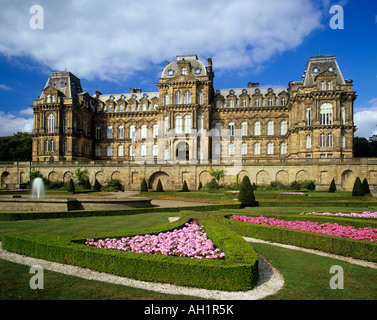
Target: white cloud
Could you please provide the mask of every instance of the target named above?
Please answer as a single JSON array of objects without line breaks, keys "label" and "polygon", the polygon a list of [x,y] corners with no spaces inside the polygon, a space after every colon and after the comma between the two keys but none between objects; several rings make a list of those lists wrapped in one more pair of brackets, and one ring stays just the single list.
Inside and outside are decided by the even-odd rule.
[{"label": "white cloud", "polygon": [[15,0],[6,2],[0,12],[0,28],[8,31],[1,34],[0,52],[8,56],[28,56],[45,66],[55,70],[63,70],[66,63],[68,69],[80,77],[90,79],[97,78],[106,80],[113,79],[122,80],[151,65],[158,64],[179,54],[196,53],[203,59],[211,56],[217,70],[233,68],[243,69],[246,67],[257,68],[274,55],[298,47],[313,30],[321,27],[321,10],[314,0],[276,0],[266,1],[262,3],[258,0],[224,0],[210,1],[188,0],[149,0],[127,1],[120,0],[104,1],[75,0],[59,1],[40,0],[39,4],[44,8],[44,30],[34,30],[30,28],[29,21],[33,15],[29,13],[31,4],[22,0]]},{"label": "white cloud", "polygon": [[12,88],[5,84],[0,84],[0,90],[9,91],[13,90],[12,89]]},{"label": "white cloud", "polygon": [[0,124],[1,122],[0,131],[0,136],[10,136],[17,132],[32,132],[33,128],[33,112],[30,113],[29,111],[25,109],[16,114],[10,113],[5,113],[0,110]]},{"label": "white cloud", "polygon": [[359,129],[355,132],[355,136],[368,138],[377,133],[377,97],[368,102],[370,105],[370,107],[362,109],[354,114],[354,120],[355,126]]}]

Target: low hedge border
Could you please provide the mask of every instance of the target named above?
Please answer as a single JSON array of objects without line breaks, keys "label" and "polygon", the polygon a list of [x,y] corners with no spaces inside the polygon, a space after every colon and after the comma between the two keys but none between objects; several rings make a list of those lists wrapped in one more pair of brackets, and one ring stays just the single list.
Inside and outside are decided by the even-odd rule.
[{"label": "low hedge border", "polygon": [[202,218],[191,215],[200,225],[204,225],[205,231],[216,247],[220,248],[226,255],[224,260],[215,260],[193,259],[189,258],[126,252],[92,247],[83,244],[87,238],[117,237],[130,236],[138,234],[156,234],[182,227],[185,222],[189,221],[188,216],[183,215],[180,221],[137,231],[114,234],[99,234],[76,237],[21,233],[4,233],[2,246],[5,250],[46,260],[69,264],[139,280],[174,284],[215,290],[234,291],[246,291],[255,287],[258,279],[258,259],[257,254],[251,246],[240,236],[226,226],[208,218]]},{"label": "low hedge border", "polygon": [[269,201],[259,200],[259,206],[262,207],[323,207],[321,206],[328,207],[354,207],[356,208],[369,206],[367,205],[371,203],[366,202],[368,201],[363,202],[357,201],[354,202],[350,201],[327,201],[315,200],[311,201],[310,199],[306,199],[301,201],[296,200],[290,201],[283,201],[279,200],[273,201]]},{"label": "low hedge border", "polygon": [[241,203],[235,203],[233,204],[226,204],[208,205],[196,206],[174,207],[161,207],[139,208],[108,210],[63,211],[51,212],[0,212],[0,221],[11,221],[26,220],[47,219],[70,218],[100,216],[111,216],[130,215],[143,213],[164,212],[196,211],[198,210],[203,211],[211,211],[225,209],[241,209]]},{"label": "low hedge border", "polygon": [[290,229],[256,224],[232,220],[228,218],[224,217],[223,222],[224,224],[242,236],[255,238],[273,242],[287,244],[310,249],[313,249],[339,255],[368,261],[377,262],[377,244],[373,242],[352,239],[330,235],[322,234]]}]

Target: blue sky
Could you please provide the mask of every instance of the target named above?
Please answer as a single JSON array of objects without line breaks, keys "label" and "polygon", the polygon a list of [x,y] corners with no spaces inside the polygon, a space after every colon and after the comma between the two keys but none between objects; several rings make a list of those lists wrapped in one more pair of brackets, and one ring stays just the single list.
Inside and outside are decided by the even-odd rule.
[{"label": "blue sky", "polygon": [[[184,0],[127,0],[93,1],[85,0],[70,0],[64,1],[40,0],[33,2],[22,0],[14,0],[2,5],[0,13],[0,130],[0,136],[10,135],[16,131],[32,131],[32,111],[29,106],[41,93],[51,71],[60,71],[66,68],[80,78],[84,90],[91,94],[99,88],[103,94],[129,92],[129,88],[142,88],[144,92],[157,91],[156,84],[166,61],[173,61],[176,55],[195,53],[207,65],[207,58],[212,57],[215,76],[214,89],[246,87],[248,82],[259,82],[261,86],[287,86],[290,80],[299,81],[308,59],[320,53],[335,55],[344,77],[353,80],[358,97],[354,105],[354,117],[358,130],[356,136],[369,137],[377,132],[377,2],[373,0],[343,1],[317,0],[268,0],[262,1],[252,0],[214,1]],[[329,11],[333,5],[340,5],[344,12],[344,29],[331,29],[330,21],[334,14]],[[30,13],[30,9],[34,4],[43,9],[43,29],[32,29],[30,22],[37,12]]]}]

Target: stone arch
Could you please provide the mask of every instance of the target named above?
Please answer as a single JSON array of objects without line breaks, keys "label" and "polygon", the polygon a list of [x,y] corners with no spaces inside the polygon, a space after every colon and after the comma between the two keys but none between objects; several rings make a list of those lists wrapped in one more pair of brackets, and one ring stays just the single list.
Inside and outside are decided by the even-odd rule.
[{"label": "stone arch", "polygon": [[212,176],[210,174],[207,170],[203,171],[199,174],[199,182],[202,182],[203,188],[206,184],[206,183],[210,182],[212,180]]},{"label": "stone arch", "polygon": [[9,184],[11,179],[11,177],[9,173],[10,172],[4,171],[1,175],[1,188],[6,188],[7,184]]},{"label": "stone arch", "polygon": [[69,181],[71,179],[73,179],[73,173],[69,171],[68,171],[64,173],[63,178],[63,182],[65,183]]},{"label": "stone arch", "polygon": [[189,144],[185,141],[179,141],[175,146],[174,152],[175,158],[175,159],[180,160],[189,160]]},{"label": "stone arch", "polygon": [[258,172],[256,176],[256,184],[259,185],[267,185],[271,183],[270,178],[268,172],[264,170],[262,170]]},{"label": "stone arch", "polygon": [[95,174],[95,180],[96,178],[98,182],[102,185],[106,183],[106,177],[103,171],[100,171]]},{"label": "stone arch", "polygon": [[238,174],[238,183],[241,183],[244,177],[244,176],[248,176],[250,179],[248,172],[245,170],[241,170]]},{"label": "stone arch", "polygon": [[283,170],[282,170],[278,172],[277,171],[276,177],[276,181],[281,183],[285,185],[288,185],[289,183],[289,175],[287,171]]},{"label": "stone arch", "polygon": [[295,180],[299,182],[302,181],[309,180],[309,175],[307,171],[305,170],[301,170],[299,171],[298,171],[296,175],[296,179]]},{"label": "stone arch", "polygon": [[355,175],[355,173],[351,170],[347,170],[343,172],[341,178],[341,186],[343,190],[351,191],[353,188],[354,183],[356,178]]},{"label": "stone arch", "polygon": [[148,182],[148,184],[150,189],[156,189],[159,178],[165,191],[167,189],[172,189],[172,183],[171,183],[169,175],[165,172],[161,171],[159,171],[154,173],[149,177]]},{"label": "stone arch", "polygon": [[114,171],[111,175],[111,180],[117,180],[121,181],[121,173],[118,171]]},{"label": "stone arch", "polygon": [[48,175],[48,179],[50,182],[54,182],[59,180],[58,175],[55,171],[51,171]]}]

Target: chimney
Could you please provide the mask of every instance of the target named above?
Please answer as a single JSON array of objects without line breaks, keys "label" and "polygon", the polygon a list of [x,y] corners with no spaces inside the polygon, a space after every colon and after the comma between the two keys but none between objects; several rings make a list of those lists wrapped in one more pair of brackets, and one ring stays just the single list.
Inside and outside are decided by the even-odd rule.
[{"label": "chimney", "polygon": [[248,88],[258,88],[259,87],[259,83],[257,83],[249,82],[248,84]]},{"label": "chimney", "polygon": [[141,93],[142,91],[142,89],[138,88],[139,89],[134,88],[130,88],[130,93]]}]

